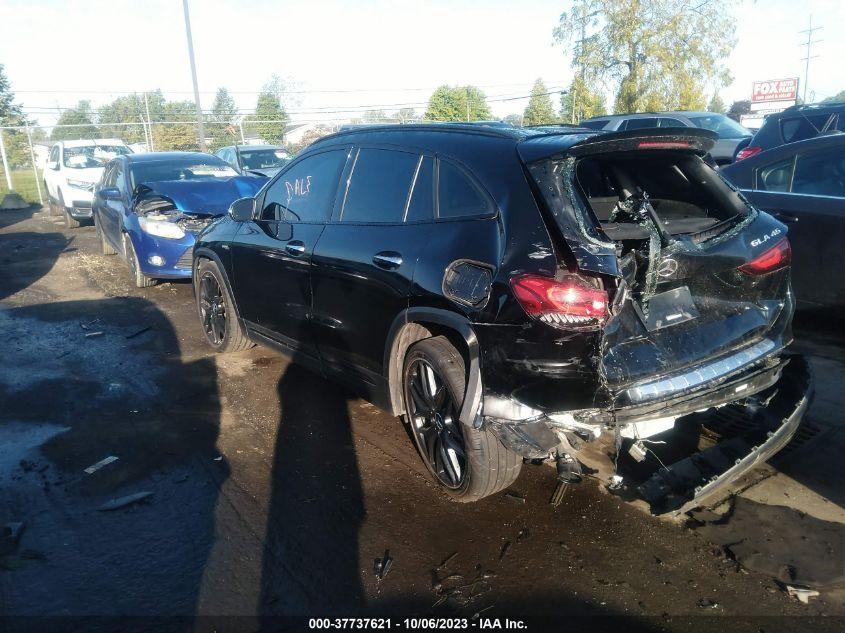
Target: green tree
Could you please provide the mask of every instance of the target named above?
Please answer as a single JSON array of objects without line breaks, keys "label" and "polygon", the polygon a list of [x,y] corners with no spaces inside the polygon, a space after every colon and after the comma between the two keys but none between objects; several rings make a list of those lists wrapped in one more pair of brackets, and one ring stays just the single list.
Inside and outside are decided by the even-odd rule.
[{"label": "green tree", "polygon": [[538,78],[534,84],[529,102],[524,112],[523,119],[524,126],[551,124],[557,121],[552,99],[546,86],[542,79]]},{"label": "green tree", "polygon": [[402,123],[416,122],[419,118],[415,109],[410,107],[406,107],[398,110],[390,116],[390,119]]},{"label": "green tree", "polygon": [[282,143],[289,119],[282,102],[286,89],[286,83],[277,75],[273,75],[270,80],[263,85],[257,99],[255,114],[244,119],[245,127],[252,134],[256,134],[264,141],[271,144],[278,144]]},{"label": "green tree", "polygon": [[710,112],[714,112],[722,114],[726,113],[727,109],[725,104],[717,93],[714,94],[709,103],[706,109]]},{"label": "green tree", "polygon": [[152,124],[153,142],[156,151],[194,151],[199,149],[196,125],[193,121],[196,115],[196,107],[192,100],[164,102],[159,119]]},{"label": "green tree", "polygon": [[845,103],[845,90],[842,90],[837,94],[830,97],[824,99],[821,103]]},{"label": "green tree", "polygon": [[560,120],[567,123],[576,124],[585,119],[606,114],[607,110],[603,95],[590,89],[580,76],[575,76],[568,90],[561,97]]},{"label": "green tree", "polygon": [[503,118],[503,122],[507,123],[515,127],[521,127],[523,124],[523,115],[521,114],[513,113],[508,115]]},{"label": "green tree", "polygon": [[[23,114],[22,105],[15,103],[15,95],[12,89],[11,84],[5,73],[4,66],[0,63],[0,126],[22,126],[33,123]],[[29,166],[31,159],[25,130],[2,130],[3,139],[10,167]],[[5,187],[5,178],[0,185]]]},{"label": "green tree", "polygon": [[[97,119],[100,137],[117,137],[128,143],[148,142],[147,135],[144,128],[149,114],[149,124],[164,121],[166,101],[160,89],[145,93],[135,93],[118,97],[104,106],[100,107]],[[153,149],[162,149],[157,146],[153,142]],[[196,113],[192,113],[190,119],[194,117]]]},{"label": "green tree", "polygon": [[221,87],[217,91],[212,107],[211,121],[209,122],[206,133],[212,137],[211,149],[215,150],[227,145],[231,145],[236,137],[233,136],[232,131],[238,115],[238,111],[236,102],[225,87]]},{"label": "green tree", "polygon": [[707,102],[704,90],[708,86],[720,87],[730,82],[730,75],[723,63],[735,44],[735,19],[728,9],[733,0],[581,0],[571,0],[569,9],[562,14],[554,34],[556,41],[572,50],[572,64],[587,85],[604,84],[613,86],[616,95],[614,110],[619,113],[667,109],[703,109]]},{"label": "green tree", "polygon": [[751,104],[750,100],[740,100],[738,101],[734,101],[727,112],[727,116],[728,116],[738,122],[740,121],[741,115],[748,114],[752,111],[750,108]]},{"label": "green tree", "polygon": [[[93,124],[93,120],[90,102],[86,100],[80,100],[76,107],[68,109],[62,112],[52,132],[51,138],[55,141],[62,140],[92,138],[97,138],[100,136],[96,128]],[[65,125],[74,126],[72,127],[59,127]]]},{"label": "green tree", "polygon": [[475,86],[452,86],[444,85],[437,88],[431,96],[429,100],[425,118],[434,121],[457,121],[490,120],[491,112],[486,100],[486,94]]}]

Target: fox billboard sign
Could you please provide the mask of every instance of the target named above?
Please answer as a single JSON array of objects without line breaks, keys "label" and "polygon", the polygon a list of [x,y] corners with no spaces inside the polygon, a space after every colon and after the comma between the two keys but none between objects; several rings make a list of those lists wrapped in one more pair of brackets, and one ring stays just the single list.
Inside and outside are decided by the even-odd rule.
[{"label": "fox billboard sign", "polygon": [[788,78],[785,79],[758,81],[753,82],[752,96],[751,103],[791,101],[795,103],[798,91],[798,78]]}]

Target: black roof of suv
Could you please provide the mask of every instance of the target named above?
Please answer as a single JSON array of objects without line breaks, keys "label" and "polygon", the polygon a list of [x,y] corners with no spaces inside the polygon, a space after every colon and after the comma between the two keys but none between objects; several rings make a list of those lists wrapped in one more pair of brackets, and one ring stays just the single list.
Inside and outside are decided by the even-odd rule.
[{"label": "black roof of suv", "polygon": [[827,104],[818,104],[796,105],[766,117],[762,126],[752,138],[738,147],[736,160],[741,160],[784,144],[808,139],[826,133],[836,133],[845,131],[845,103]]},{"label": "black roof of suv", "polygon": [[[272,347],[357,390],[390,413],[404,416],[422,459],[434,478],[455,498],[470,502],[504,489],[514,481],[524,458],[555,458],[562,483],[580,478],[583,442],[610,441],[598,454],[620,450],[618,432],[636,439],[655,433],[651,425],[722,404],[761,406],[757,393],[775,412],[758,420],[743,438],[633,482],[658,513],[688,505],[745,469],[737,460],[746,451],[747,465],[779,447],[801,421],[810,377],[800,359],[787,363],[780,355],[789,342],[792,311],[785,226],[752,208],[703,158],[715,140],[715,133],[690,127],[603,134],[579,129],[524,129],[453,124],[362,127],[327,136],[309,146],[267,184],[255,198],[235,202],[229,215],[201,233],[193,252],[197,308],[207,340],[218,351],[242,350],[253,341]],[[600,459],[599,472],[610,477],[613,462]]]}]

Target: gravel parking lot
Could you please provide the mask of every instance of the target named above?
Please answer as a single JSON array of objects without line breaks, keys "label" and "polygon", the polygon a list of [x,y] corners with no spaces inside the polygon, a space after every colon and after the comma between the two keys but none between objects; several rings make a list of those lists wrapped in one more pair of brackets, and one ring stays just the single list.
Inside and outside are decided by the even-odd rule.
[{"label": "gravel parking lot", "polygon": [[[817,377],[816,398],[799,442],[743,482],[741,501],[684,523],[655,518],[591,481],[570,489],[556,511],[547,504],[556,478],[548,466],[527,467],[510,491],[471,505],[453,503],[431,483],[400,421],[334,384],[264,348],[215,357],[203,343],[189,283],[165,283],[145,290],[133,288],[120,258],[99,255],[93,227],[68,230],[38,209],[0,215],[0,523],[22,522],[20,539],[4,538],[0,559],[0,616],[235,615],[269,618],[275,615],[352,615],[637,616],[643,629],[693,630],[716,622],[703,616],[744,616],[750,630],[807,629],[805,620],[771,616],[845,615],[845,592],[836,587],[845,579],[845,493],[839,464],[845,433],[840,412],[845,365],[844,340],[810,320],[799,323],[797,346],[810,355]],[[785,587],[804,584],[821,592],[805,605],[787,594]],[[374,573],[374,562],[388,552],[393,565],[381,580]],[[813,620],[820,627],[838,628],[841,619]],[[88,474],[85,469],[111,456],[118,458]]]}]

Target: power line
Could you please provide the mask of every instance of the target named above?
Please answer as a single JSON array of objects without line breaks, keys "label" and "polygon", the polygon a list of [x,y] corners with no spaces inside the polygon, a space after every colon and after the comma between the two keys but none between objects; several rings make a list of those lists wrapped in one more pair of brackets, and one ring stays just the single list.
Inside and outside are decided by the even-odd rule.
[{"label": "power line", "polygon": [[[439,86],[411,87],[355,88],[351,89],[324,89],[284,90],[285,94],[331,94],[352,93],[432,91]],[[143,94],[144,90],[104,90],[100,89],[94,90],[79,89],[67,90],[52,90],[15,90],[15,94],[89,94],[122,95]],[[518,83],[496,84],[473,84],[475,88],[499,88],[519,86],[531,86],[532,82],[520,82]],[[250,91],[239,91],[227,90],[229,94],[254,95],[261,94],[262,90]],[[162,90],[162,93],[192,95],[193,91],[175,90]],[[216,91],[200,91],[200,94],[216,94]],[[563,79],[552,83],[565,83]],[[149,93],[156,92],[150,89]]]},{"label": "power line", "polygon": [[[348,106],[316,106],[312,108],[306,108],[286,110],[286,114],[332,114],[353,113],[371,109],[387,109],[405,107],[424,107],[428,105],[428,100],[421,101],[394,103],[360,104]],[[76,110],[77,106],[24,106],[23,110],[28,114],[53,114]],[[526,99],[530,98],[532,94],[520,94],[506,93],[485,98],[488,103],[495,103]],[[255,108],[235,108],[234,113],[242,115],[256,114]],[[98,108],[91,108],[87,111],[95,115],[108,110],[108,106],[102,106]],[[545,95],[558,94],[564,89],[563,85],[543,94]],[[217,114],[211,109],[203,109],[202,114]]]}]

